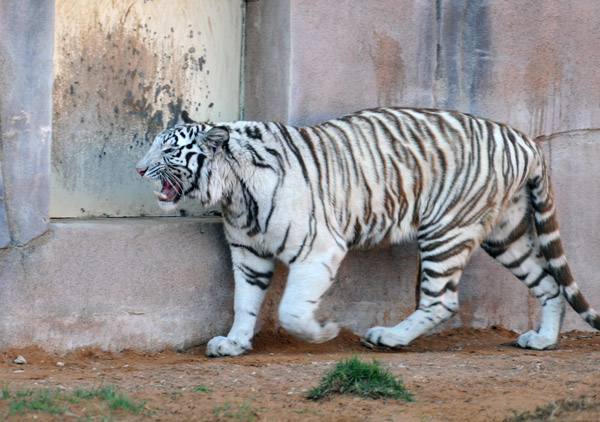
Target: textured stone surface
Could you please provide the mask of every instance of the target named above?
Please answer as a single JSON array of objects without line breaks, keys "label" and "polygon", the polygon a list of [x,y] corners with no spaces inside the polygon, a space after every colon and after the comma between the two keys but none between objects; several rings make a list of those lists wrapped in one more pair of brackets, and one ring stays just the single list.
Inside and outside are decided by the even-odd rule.
[{"label": "textured stone surface", "polygon": [[112,220],[53,222],[49,233],[26,248],[0,251],[0,266],[5,269],[0,276],[0,347],[16,347],[36,344],[49,349],[68,349],[89,344],[112,350],[127,348],[142,349],[178,348],[207,341],[211,336],[227,331],[231,322],[232,294],[232,279],[229,253],[223,238],[221,224],[201,223],[192,219]]},{"label": "textured stone surface", "polygon": [[290,107],[290,121],[294,124],[309,124],[361,109],[381,105],[433,106],[432,92],[436,49],[434,2],[388,1],[371,2],[367,7],[356,7],[356,3],[349,1],[326,1],[292,2],[290,22],[291,26]]},{"label": "textured stone surface", "polygon": [[289,77],[290,55],[290,0],[264,0],[260,2],[247,2],[245,44],[245,66],[248,70],[244,76],[244,120],[274,121],[287,122],[289,118]]},{"label": "textured stone surface", "polygon": [[[0,277],[0,347],[20,347],[35,344],[47,349],[62,350],[91,345],[111,350],[130,348],[141,350],[184,347],[205,342],[215,335],[226,334],[232,321],[233,284],[229,252],[223,237],[221,224],[192,219],[112,219],[53,222],[48,233],[25,248],[0,251],[0,266],[5,269]],[[408,315],[415,307],[416,251],[413,244],[365,252],[351,252],[343,263],[335,283],[325,297],[320,312],[321,317],[332,317],[361,335],[374,324],[393,325]],[[480,326],[497,323],[516,329],[530,325],[526,295],[519,295],[509,304],[502,301],[513,292],[512,281],[499,265],[486,266],[477,263],[461,286],[462,314],[449,324]],[[270,321],[277,323],[277,310],[288,269],[278,264],[257,328]]]},{"label": "textured stone surface", "polygon": [[[600,3],[586,0],[533,2],[524,0],[510,2],[492,1],[443,0],[439,1],[387,0],[359,3],[348,0],[310,0],[290,3],[289,18],[280,20],[275,35],[264,29],[274,24],[263,18],[270,12],[270,1],[253,2],[248,19],[248,28],[259,26],[275,48],[270,54],[278,57],[277,63],[247,61],[247,78],[259,78],[277,68],[279,80],[285,80],[286,68],[289,75],[289,88],[276,90],[269,89],[267,84],[274,79],[266,76],[262,92],[259,85],[247,86],[254,101],[246,103],[248,116],[288,99],[282,107],[289,110],[289,122],[295,124],[311,124],[363,108],[381,105],[395,105],[457,109],[511,124],[532,136],[570,130],[594,128],[600,126],[599,79],[600,53],[597,48],[600,32],[597,17],[600,13]],[[280,48],[277,34],[286,33],[284,27],[289,20],[290,47],[286,50]]]},{"label": "textured stone surface", "polygon": [[52,45],[54,2],[29,0],[20,2],[0,1],[0,86],[2,90],[0,97],[0,163],[2,174],[0,187],[0,248],[7,245],[7,234],[17,244],[24,244],[43,233],[47,228],[49,200],[49,174],[52,68]]},{"label": "textured stone surface", "polygon": [[[0,171],[0,249],[8,246],[11,240],[7,218],[6,213],[6,209],[4,199],[3,187],[2,178],[2,172]],[[0,169],[1,171],[1,161],[0,163]]]},{"label": "textured stone surface", "polygon": [[[54,65],[55,79],[54,87],[52,163],[52,195],[49,212],[55,217],[166,215],[158,208],[150,185],[144,183],[135,170],[135,165],[147,151],[154,137],[168,126],[174,126],[183,108],[195,119],[217,121],[237,120],[239,115],[243,4],[243,0],[179,0],[175,2],[91,0],[56,0],[56,13]],[[204,211],[196,202],[190,201],[183,206],[188,215],[198,215]]]}]

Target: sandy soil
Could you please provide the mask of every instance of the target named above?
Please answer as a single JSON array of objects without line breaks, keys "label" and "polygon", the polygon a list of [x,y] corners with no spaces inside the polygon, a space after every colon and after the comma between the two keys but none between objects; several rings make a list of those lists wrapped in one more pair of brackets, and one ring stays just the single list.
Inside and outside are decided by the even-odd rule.
[{"label": "sandy soil", "polygon": [[[596,401],[600,399],[600,333],[565,333],[555,350],[541,351],[522,350],[504,344],[517,338],[514,333],[499,328],[490,330],[467,329],[453,330],[419,339],[414,345],[393,351],[364,348],[356,335],[344,331],[338,338],[322,345],[311,345],[297,341],[280,332],[261,332],[254,341],[254,350],[243,357],[210,359],[204,357],[204,346],[181,352],[144,353],[126,352],[116,354],[95,350],[83,349],[61,356],[47,353],[35,348],[0,351],[0,382],[12,389],[41,387],[57,389],[92,388],[109,384],[137,400],[147,400],[143,414],[118,416],[117,420],[198,421],[231,420],[286,421],[500,421],[513,416],[513,410],[522,412],[559,399],[587,397]],[[365,359],[378,359],[395,374],[402,377],[416,401],[409,403],[393,400],[373,400],[342,396],[319,402],[310,401],[303,396],[305,390],[316,385],[324,371],[338,360],[354,353]],[[556,417],[553,421],[600,421],[600,413],[597,407]],[[6,420],[77,420],[83,415],[71,414],[57,416],[39,415],[11,416]],[[19,365],[12,362],[19,354],[27,358],[27,364]],[[213,391],[191,391],[201,384]],[[7,410],[0,408],[0,419],[7,416]]]}]

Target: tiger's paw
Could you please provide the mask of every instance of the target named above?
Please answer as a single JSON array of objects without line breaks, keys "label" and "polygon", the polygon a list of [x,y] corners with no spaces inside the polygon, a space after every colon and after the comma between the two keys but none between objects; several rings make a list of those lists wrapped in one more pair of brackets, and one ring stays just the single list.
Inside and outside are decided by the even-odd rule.
[{"label": "tiger's paw", "polygon": [[209,357],[236,356],[244,353],[252,347],[249,343],[244,345],[237,341],[230,338],[221,336],[217,336],[212,339],[208,342],[205,354]]},{"label": "tiger's paw", "polygon": [[321,330],[317,336],[313,337],[310,341],[313,343],[322,343],[330,340],[336,337],[339,333],[340,329],[340,325],[334,321],[327,320],[320,322]]},{"label": "tiger's paw", "polygon": [[328,320],[322,321],[324,322],[311,321],[307,324],[288,325],[284,327],[289,333],[302,340],[312,343],[323,343],[336,337],[340,330],[339,324]]},{"label": "tiger's paw", "polygon": [[546,349],[556,344],[556,338],[551,338],[543,335],[533,330],[526,332],[519,336],[516,342],[519,347],[524,348],[540,350]]},{"label": "tiger's paw", "polygon": [[391,328],[377,326],[369,329],[365,335],[365,339],[367,342],[380,347],[389,347],[391,348],[399,346],[403,346],[408,345],[409,341],[407,341],[390,329]]},{"label": "tiger's paw", "polygon": [[340,328],[339,324],[329,319],[319,322],[311,315],[306,318],[301,318],[293,312],[281,311],[280,309],[279,320],[283,328],[290,334],[302,340],[312,343],[322,343],[332,339],[338,335]]}]

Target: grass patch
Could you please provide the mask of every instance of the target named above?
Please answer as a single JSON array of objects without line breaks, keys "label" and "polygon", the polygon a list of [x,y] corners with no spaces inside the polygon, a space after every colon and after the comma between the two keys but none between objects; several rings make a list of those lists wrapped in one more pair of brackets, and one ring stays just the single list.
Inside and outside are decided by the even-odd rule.
[{"label": "grass patch", "polygon": [[412,401],[412,394],[407,391],[401,378],[395,376],[388,370],[382,368],[380,361],[365,362],[353,356],[347,359],[342,359],[331,369],[325,372],[318,386],[311,389],[307,392],[307,399],[318,400],[336,394],[344,394],[376,399],[383,398],[391,398]]},{"label": "grass patch", "polygon": [[214,406],[213,412],[216,417],[223,416],[229,418],[238,419],[249,422],[253,422],[257,416],[257,412],[263,410],[263,409],[252,408],[248,400],[234,407],[227,402],[220,406]]},{"label": "grass patch", "polygon": [[0,399],[8,398],[10,395],[10,390],[7,384],[4,384],[2,387],[1,391],[0,389]]},{"label": "grass patch", "polygon": [[61,393],[41,389],[31,390],[27,389],[14,392],[14,398],[8,391],[8,397],[2,397],[8,400],[9,408],[8,415],[14,415],[16,414],[21,415],[30,411],[54,414],[64,414],[67,408],[61,399]]},{"label": "grass patch", "polygon": [[564,399],[552,402],[541,406],[537,406],[534,411],[518,412],[512,409],[514,416],[506,419],[502,422],[535,422],[558,421],[567,421],[575,417],[576,413],[591,411],[596,409],[600,409],[600,401],[586,397],[582,397],[578,399]]},{"label": "grass patch", "polygon": [[202,384],[200,384],[192,388],[192,392],[199,392],[197,391],[206,392],[211,392],[214,390],[212,389],[207,387]]},{"label": "grass patch", "polygon": [[[109,412],[109,415],[102,415],[106,420],[113,412],[138,414],[146,402],[135,403],[131,399],[120,393],[113,386],[101,386],[95,389],[79,389],[72,391],[55,391],[47,389],[25,389],[11,391],[6,384],[0,392],[0,404],[4,402],[6,411],[5,415],[21,415],[29,413],[44,413],[53,414],[78,413],[76,407],[81,404],[85,409],[85,413],[80,417],[85,417],[93,414]],[[100,405],[95,407],[90,405],[94,402]]]}]

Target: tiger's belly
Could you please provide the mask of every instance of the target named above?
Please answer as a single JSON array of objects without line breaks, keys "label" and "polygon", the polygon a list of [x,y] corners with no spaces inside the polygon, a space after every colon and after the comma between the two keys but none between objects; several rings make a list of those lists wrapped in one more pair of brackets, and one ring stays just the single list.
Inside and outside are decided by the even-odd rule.
[{"label": "tiger's belly", "polygon": [[355,218],[353,223],[345,230],[345,237],[348,248],[369,249],[379,245],[397,244],[414,238],[416,234],[416,228],[408,218],[391,218],[386,214],[374,214],[367,220]]}]

